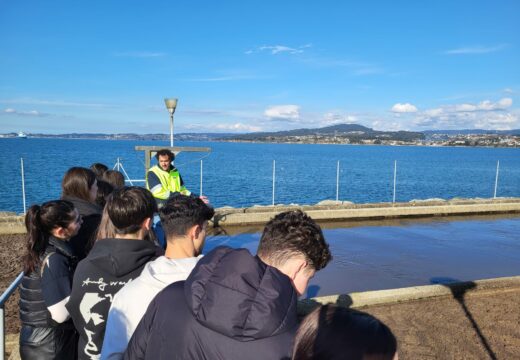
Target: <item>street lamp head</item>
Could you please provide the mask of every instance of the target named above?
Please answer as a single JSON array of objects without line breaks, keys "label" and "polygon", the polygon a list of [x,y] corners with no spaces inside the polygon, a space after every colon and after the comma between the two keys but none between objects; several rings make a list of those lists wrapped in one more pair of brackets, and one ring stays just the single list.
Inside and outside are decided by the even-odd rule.
[{"label": "street lamp head", "polygon": [[177,104],[178,99],[176,98],[166,98],[164,99],[166,107],[170,113],[171,114],[173,114],[175,111]]}]

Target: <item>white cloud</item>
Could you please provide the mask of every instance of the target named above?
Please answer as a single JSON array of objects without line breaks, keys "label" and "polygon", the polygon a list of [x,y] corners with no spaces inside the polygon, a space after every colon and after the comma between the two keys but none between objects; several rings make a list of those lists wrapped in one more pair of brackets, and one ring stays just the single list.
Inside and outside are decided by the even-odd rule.
[{"label": "white cloud", "polygon": [[508,46],[507,44],[499,44],[501,45],[491,46],[476,46],[464,47],[448,50],[444,52],[445,54],[452,55],[475,54],[482,54],[496,52],[502,50]]},{"label": "white cloud", "polygon": [[262,131],[262,127],[247,124],[239,123],[229,123],[207,124],[192,124],[182,125],[180,127],[183,131],[210,132],[255,132]]},{"label": "white cloud", "polygon": [[327,126],[348,123],[356,123],[358,120],[357,116],[353,115],[343,114],[335,112],[328,112],[323,115],[323,117],[320,122],[321,127],[322,126]]},{"label": "white cloud", "polygon": [[392,107],[391,111],[395,113],[411,113],[416,112],[418,111],[417,107],[409,103],[403,103],[405,104],[397,103]]},{"label": "white cloud", "polygon": [[257,126],[250,125],[241,123],[236,123],[232,124],[217,124],[214,128],[221,130],[225,130],[235,132],[257,132],[262,130],[262,128]]},{"label": "white cloud", "polygon": [[454,111],[461,112],[485,111],[504,110],[512,106],[513,100],[510,98],[502,98],[497,102],[493,102],[489,100],[484,100],[477,104],[467,104],[469,103],[459,104],[455,105],[452,107]]},{"label": "white cloud", "polygon": [[24,116],[43,117],[47,116],[50,114],[40,112],[35,110],[25,111],[19,111],[12,108],[5,108],[1,114],[8,115],[13,115]]},{"label": "white cloud", "polygon": [[93,103],[81,102],[72,102],[64,100],[48,100],[44,99],[22,98],[16,98],[12,99],[0,99],[0,103],[11,104],[18,104],[41,105],[59,106],[66,107],[91,107],[98,108],[113,107],[118,105],[112,104]]},{"label": "white cloud", "polygon": [[300,117],[300,107],[297,105],[279,105],[277,106],[273,106],[269,107],[264,111],[264,115],[268,118],[274,120],[297,121]]},{"label": "white cloud", "polygon": [[304,52],[304,49],[308,48],[312,46],[312,44],[304,44],[306,45],[299,46],[295,48],[283,45],[264,45],[259,47],[255,49],[251,49],[244,52],[248,55],[255,53],[268,51],[273,55],[275,55],[284,53],[289,54],[300,54]]},{"label": "white cloud", "polygon": [[516,92],[513,89],[509,88],[504,88],[502,91],[507,94],[513,94]]},{"label": "white cloud", "polygon": [[462,104],[447,105],[438,108],[430,109],[418,113],[416,117],[413,121],[413,124],[420,127],[425,127],[437,129],[451,129],[478,128],[500,130],[505,130],[514,128],[520,126],[518,114],[507,111],[512,106],[513,102],[511,98],[503,98],[496,102],[485,100],[475,104],[466,103]]},{"label": "white cloud", "polygon": [[403,128],[404,124],[398,121],[388,121],[376,120],[371,123],[371,127],[375,130],[388,131],[398,131],[403,130]]}]

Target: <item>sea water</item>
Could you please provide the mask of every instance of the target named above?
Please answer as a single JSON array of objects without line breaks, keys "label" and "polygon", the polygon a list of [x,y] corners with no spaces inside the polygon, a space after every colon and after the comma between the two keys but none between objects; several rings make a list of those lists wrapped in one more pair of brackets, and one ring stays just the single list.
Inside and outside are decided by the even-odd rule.
[{"label": "sea water", "polygon": [[[314,204],[323,200],[340,200],[358,203],[388,202],[393,200],[394,165],[397,160],[396,185],[396,201],[401,202],[416,199],[440,198],[449,199],[456,197],[471,198],[489,198],[494,196],[497,162],[500,161],[497,197],[520,197],[520,149],[504,148],[389,146],[231,143],[225,142],[176,142],[176,146],[200,146],[212,148],[210,153],[180,153],[175,162],[188,188],[198,194],[201,188],[201,159],[202,163],[202,191],[215,207],[227,206],[240,207],[271,204],[273,199],[273,172],[275,181],[274,200],[276,204]],[[138,145],[168,146],[168,142],[100,140],[50,139],[29,138],[25,139],[0,139],[0,210],[23,212],[20,158],[24,163],[27,205],[59,198],[61,180],[67,169],[73,166],[89,167],[94,162],[104,163],[112,168],[119,157],[130,179],[144,179],[144,153],[133,150]]]},{"label": "sea water", "polygon": [[[464,217],[384,221],[378,225],[373,222],[354,222],[348,227],[344,225],[339,228],[325,228],[323,232],[333,256],[332,262],[324,269],[316,273],[306,293],[307,297],[435,284],[442,284],[457,281],[471,281],[480,279],[520,275],[520,217],[480,216],[468,218]],[[232,235],[209,236],[206,240],[205,253],[220,245],[246,248],[255,254],[261,236],[260,232],[245,232]]]}]

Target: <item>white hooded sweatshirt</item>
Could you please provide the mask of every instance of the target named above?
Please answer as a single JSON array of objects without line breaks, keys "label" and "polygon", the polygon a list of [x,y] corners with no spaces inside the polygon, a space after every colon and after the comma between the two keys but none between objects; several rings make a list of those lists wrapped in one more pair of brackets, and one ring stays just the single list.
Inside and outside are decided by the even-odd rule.
[{"label": "white hooded sweatshirt", "polygon": [[101,359],[122,359],[130,339],[141,319],[144,315],[150,303],[159,292],[167,286],[175,282],[185,280],[191,272],[202,255],[197,257],[178,259],[170,259],[162,256],[153,261],[146,264],[140,276],[125,285],[114,297],[109,312],[101,355]]}]

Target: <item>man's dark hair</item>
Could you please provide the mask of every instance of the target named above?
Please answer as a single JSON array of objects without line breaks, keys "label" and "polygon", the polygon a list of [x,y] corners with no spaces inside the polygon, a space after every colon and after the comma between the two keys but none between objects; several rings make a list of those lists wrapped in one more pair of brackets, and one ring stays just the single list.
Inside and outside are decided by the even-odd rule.
[{"label": "man's dark hair", "polygon": [[106,207],[107,212],[117,234],[130,234],[138,232],[141,225],[144,220],[148,218],[152,218],[157,209],[156,203],[151,193],[147,190],[141,187],[131,186],[114,190],[107,200]]},{"label": "man's dark hair", "polygon": [[98,179],[101,179],[103,174],[108,170],[108,167],[105,165],[101,163],[94,163],[90,166],[90,170],[92,170],[95,174]]},{"label": "man's dark hair", "polygon": [[203,202],[200,198],[191,196],[179,195],[172,196],[159,211],[162,226],[167,239],[172,236],[182,236],[186,234],[190,228],[196,225],[202,226],[204,222],[210,220],[214,214],[214,209]]},{"label": "man's dark hair", "polygon": [[257,253],[259,257],[270,262],[274,266],[281,265],[290,258],[296,255],[301,255],[305,256],[309,266],[317,271],[325,267],[332,258],[328,245],[325,240],[320,226],[310,217],[300,210],[280,213],[268,222],[261,237]]},{"label": "man's dark hair", "polygon": [[367,359],[392,360],[397,351],[397,341],[391,330],[382,322],[370,314],[333,305],[322,305],[309,314],[302,322],[296,334],[292,360],[314,360]]},{"label": "man's dark hair", "polygon": [[156,159],[159,160],[159,157],[162,156],[168,156],[171,162],[172,161],[175,159],[175,154],[171,151],[168,149],[162,149],[158,151],[157,152],[155,156]]}]

